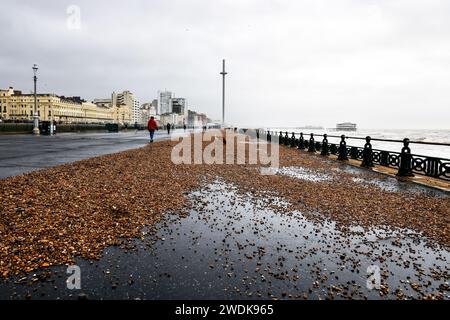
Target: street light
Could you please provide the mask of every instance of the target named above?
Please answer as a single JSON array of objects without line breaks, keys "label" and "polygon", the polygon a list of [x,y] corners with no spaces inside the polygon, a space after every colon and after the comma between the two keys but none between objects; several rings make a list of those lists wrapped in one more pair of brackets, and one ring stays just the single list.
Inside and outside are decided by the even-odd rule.
[{"label": "street light", "polygon": [[36,91],[37,75],[38,68],[36,64],[34,64],[32,68],[34,73],[34,78],[33,76],[34,82],[34,118],[33,133],[34,135],[38,135],[40,134],[39,127],[39,119],[37,107],[37,96]]}]

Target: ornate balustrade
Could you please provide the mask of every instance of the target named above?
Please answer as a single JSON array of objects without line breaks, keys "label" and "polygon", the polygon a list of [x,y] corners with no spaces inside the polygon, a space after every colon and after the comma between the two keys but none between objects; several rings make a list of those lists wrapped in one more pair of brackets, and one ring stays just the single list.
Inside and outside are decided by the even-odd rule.
[{"label": "ornate balustrade", "polygon": [[[337,160],[346,161],[350,159],[361,160],[361,166],[369,168],[375,165],[396,168],[398,169],[397,176],[405,177],[417,174],[450,181],[450,159],[414,154],[411,153],[410,144],[417,144],[434,145],[450,147],[450,144],[444,143],[437,143],[418,141],[411,141],[406,138],[402,140],[384,139],[373,139],[369,136],[364,138],[360,137],[333,136],[325,134],[321,135],[312,133],[309,134],[309,138],[302,132],[298,133],[294,132],[290,133],[286,132],[258,131],[258,137],[260,136],[268,141],[272,141],[272,136],[278,136],[278,140],[279,144],[302,150],[306,150],[312,153],[319,152],[322,156],[327,157],[331,154],[337,156]],[[396,152],[376,149],[372,149],[372,141],[395,142],[404,144],[400,152]],[[363,147],[347,145],[346,139],[366,140]],[[342,139],[338,144],[328,142],[329,137]],[[320,137],[317,141],[314,137]]]}]

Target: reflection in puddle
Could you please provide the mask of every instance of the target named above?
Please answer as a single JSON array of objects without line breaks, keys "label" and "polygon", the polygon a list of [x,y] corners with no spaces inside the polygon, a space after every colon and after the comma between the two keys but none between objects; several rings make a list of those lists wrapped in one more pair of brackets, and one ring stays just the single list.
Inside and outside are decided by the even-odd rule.
[{"label": "reflection in puddle", "polygon": [[359,184],[366,185],[370,185],[375,186],[385,191],[392,192],[413,192],[418,193],[416,192],[428,193],[433,194],[437,196],[439,195],[443,195],[443,193],[438,191],[439,190],[434,190],[424,187],[408,182],[402,182],[397,179],[392,177],[374,178],[370,178],[352,177],[352,181]]},{"label": "reflection in puddle", "polygon": [[351,173],[349,174],[359,175],[362,173],[367,173],[367,169],[358,168],[353,166],[343,164],[339,164],[338,162],[339,167],[332,168],[333,171],[340,172]]},{"label": "reflection in puddle", "polygon": [[[77,260],[83,275],[83,290],[75,293],[65,288],[65,266],[51,268],[53,275],[48,279],[28,285],[0,284],[0,298],[23,298],[27,292],[33,292],[33,297],[58,298],[75,298],[80,293],[86,293],[89,298],[122,299],[236,299],[274,298],[313,299],[333,298],[337,299],[392,298],[420,298],[430,294],[448,299],[448,272],[449,252],[438,246],[431,247],[418,235],[410,230],[352,227],[350,231],[340,230],[334,222],[318,215],[312,221],[299,211],[290,212],[285,210],[286,202],[274,197],[257,198],[249,194],[240,194],[235,186],[216,181],[189,195],[193,207],[188,216],[169,215],[157,225],[157,232],[146,235],[148,229],[143,230],[143,237],[132,241],[124,247],[108,247],[99,261]],[[367,269],[372,266],[378,266],[382,278],[380,290],[369,290],[366,285],[368,276]]]},{"label": "reflection in puddle", "polygon": [[392,192],[411,192],[418,193],[416,192],[426,193],[435,196],[445,196],[445,192],[420,185],[407,181],[402,181],[394,177],[384,175],[380,173],[361,168],[359,168],[347,165],[341,165],[338,167],[332,169],[333,171],[347,173],[352,176],[352,181],[359,184],[369,186],[367,185],[375,186],[385,191]]},{"label": "reflection in puddle", "polygon": [[[298,211],[291,212],[277,209],[273,204],[285,206],[286,202],[276,198],[256,198],[248,194],[242,195],[238,193],[236,188],[218,181],[193,194],[193,201],[202,209],[185,220],[180,221],[180,231],[193,230],[192,222],[202,220],[201,227],[195,227],[201,237],[195,241],[201,244],[214,243],[214,251],[217,255],[209,257],[217,262],[213,265],[232,273],[231,278],[239,281],[225,284],[227,290],[233,290],[235,297],[250,297],[268,292],[275,297],[289,297],[298,298],[306,296],[313,299],[328,297],[341,298],[377,298],[381,296],[400,297],[420,297],[426,294],[439,294],[439,288],[445,287],[448,280],[448,268],[449,252],[437,245],[433,248],[416,232],[407,229],[375,228],[366,229],[355,225],[350,232],[341,231],[334,222],[317,215],[318,219],[310,220]],[[366,286],[367,268],[374,265],[378,266],[383,276],[382,286],[383,294],[376,290],[368,290]],[[205,247],[201,247],[206,255],[209,250]]]},{"label": "reflection in puddle", "polygon": [[352,181],[356,183],[368,185],[373,185],[378,187],[383,190],[391,192],[398,192],[402,190],[398,184],[394,182],[390,181],[383,181],[379,179],[365,179],[357,177],[352,177]]}]

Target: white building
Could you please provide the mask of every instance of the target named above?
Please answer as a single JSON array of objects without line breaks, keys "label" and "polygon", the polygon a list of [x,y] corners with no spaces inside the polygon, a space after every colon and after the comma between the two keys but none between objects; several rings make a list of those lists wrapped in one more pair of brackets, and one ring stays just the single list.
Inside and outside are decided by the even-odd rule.
[{"label": "white building", "polygon": [[160,115],[160,123],[161,125],[165,125],[169,123],[176,126],[181,127],[185,124],[187,124],[186,118],[184,114],[171,113],[168,113]]},{"label": "white building", "polygon": [[152,103],[145,103],[141,106],[140,111],[140,124],[145,125],[147,124],[151,116],[155,117],[156,120],[159,120],[159,117],[157,113],[157,104],[155,99]]},{"label": "white building", "polygon": [[140,104],[138,100],[134,97],[133,93],[127,90],[121,93],[117,94],[113,91],[112,98],[113,102],[112,100],[113,105],[117,106],[124,105],[128,106],[131,110],[131,117],[132,115],[131,122],[134,123],[139,123],[140,119]]},{"label": "white building", "polygon": [[173,112],[172,111],[172,105],[171,101],[172,97],[172,92],[168,91],[162,91],[158,92],[158,98],[159,114],[164,114]]},{"label": "white building", "polygon": [[135,123],[139,123],[140,119],[140,102],[138,100],[134,100],[132,112],[132,122]]},{"label": "white building", "polygon": [[343,122],[345,123],[340,123],[336,124],[336,130],[339,131],[356,131],[357,129],[357,124],[349,122]]}]

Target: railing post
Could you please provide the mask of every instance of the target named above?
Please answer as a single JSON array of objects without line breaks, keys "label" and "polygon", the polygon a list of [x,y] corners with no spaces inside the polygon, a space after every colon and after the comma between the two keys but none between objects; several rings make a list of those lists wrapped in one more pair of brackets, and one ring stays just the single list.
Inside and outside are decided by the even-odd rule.
[{"label": "railing post", "polygon": [[287,130],[285,133],[284,140],[284,145],[288,146],[289,144],[289,138]]},{"label": "railing post", "polygon": [[280,145],[283,144],[283,136],[281,130],[279,133],[279,143]]},{"label": "railing post", "polygon": [[291,147],[294,148],[296,144],[295,134],[293,131],[292,134],[290,144]]},{"label": "railing post", "polygon": [[323,137],[321,152],[321,155],[325,156],[329,156],[330,152],[329,154],[329,148],[328,143],[327,134],[324,134]]},{"label": "railing post", "polygon": [[338,154],[338,160],[344,160],[342,161],[348,160],[346,141],[345,142],[346,137],[345,135],[341,135],[341,140],[339,145]]},{"label": "railing post", "polygon": [[256,131],[256,137],[258,141],[260,137],[260,133],[258,128]]},{"label": "railing post", "polygon": [[268,142],[271,142],[271,136],[270,131],[267,131],[267,133],[266,138]]},{"label": "railing post", "polygon": [[363,154],[363,161],[362,159],[361,167],[374,167],[373,161],[372,146],[370,142],[372,137],[368,136],[366,138],[366,143],[364,147]]},{"label": "railing post", "polygon": [[411,151],[409,147],[410,140],[407,138],[403,139],[404,146],[401,151],[400,157],[399,170],[397,174],[397,176],[403,177],[410,176],[414,176],[413,172],[412,171],[412,158]]},{"label": "railing post", "polygon": [[298,149],[303,149],[301,150],[305,149],[305,141],[303,135],[303,134],[301,131],[298,143]]},{"label": "railing post", "polygon": [[314,138],[314,134],[312,133],[311,132],[309,141],[308,146],[309,146],[308,148],[308,152],[314,152],[316,151]]}]

